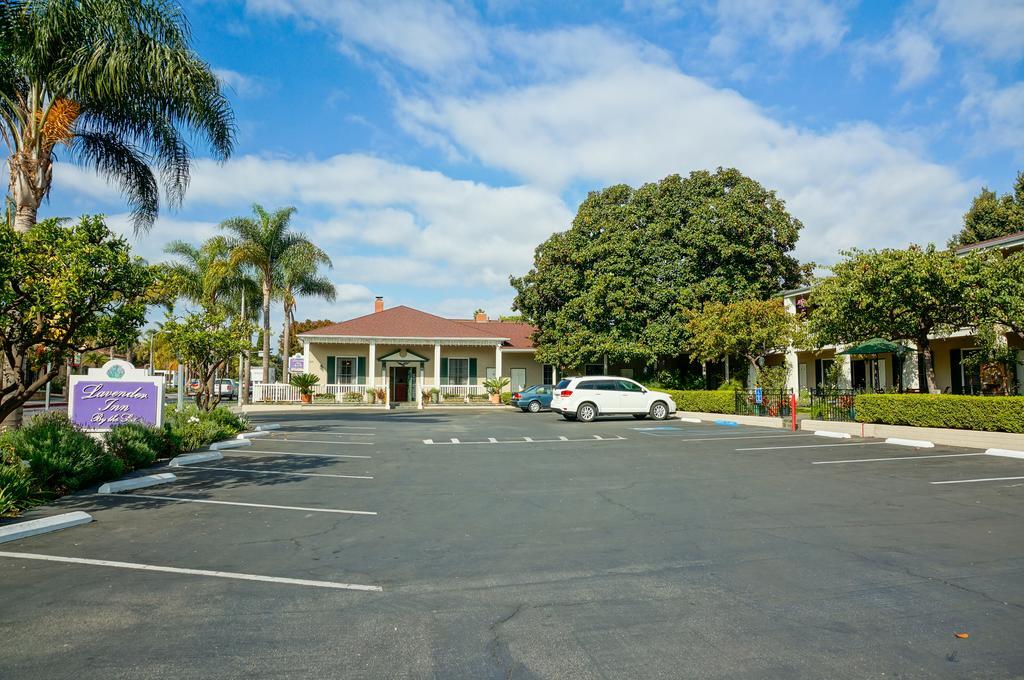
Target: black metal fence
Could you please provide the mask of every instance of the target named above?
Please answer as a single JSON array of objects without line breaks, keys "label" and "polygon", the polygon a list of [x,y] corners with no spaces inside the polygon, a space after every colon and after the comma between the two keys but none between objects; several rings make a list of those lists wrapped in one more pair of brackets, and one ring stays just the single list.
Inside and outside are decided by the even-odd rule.
[{"label": "black metal fence", "polygon": [[735,406],[737,415],[744,415],[791,418],[791,391],[787,389],[779,390],[747,389],[735,391]]},{"label": "black metal fence", "polygon": [[816,389],[811,391],[810,412],[810,418],[816,420],[851,422],[855,421],[855,396],[859,391],[851,389],[832,389],[828,390]]}]

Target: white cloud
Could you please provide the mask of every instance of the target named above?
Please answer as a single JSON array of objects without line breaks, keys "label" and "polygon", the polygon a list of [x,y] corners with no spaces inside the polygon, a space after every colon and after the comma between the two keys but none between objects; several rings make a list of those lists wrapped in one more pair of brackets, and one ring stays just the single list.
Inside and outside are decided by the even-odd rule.
[{"label": "white cloud", "polygon": [[557,191],[574,182],[604,185],[624,181],[635,185],[676,172],[732,165],[779,192],[793,214],[807,225],[798,250],[803,257],[830,262],[841,247],[901,245],[911,241],[944,241],[957,225],[970,188],[951,169],[929,162],[872,124],[851,125],[820,133],[781,124],[734,91],[715,88],[670,67],[638,60],[555,84],[529,85],[485,96],[469,97],[445,96],[433,101],[419,100],[403,102],[404,114],[450,137],[451,141],[486,165],[511,171],[531,183]]},{"label": "white cloud", "polygon": [[792,52],[812,46],[831,51],[839,45],[848,29],[841,9],[837,4],[819,0],[719,0],[712,9],[719,31],[710,41],[710,49],[716,54],[728,56],[734,54],[751,37],[760,38],[784,52]]},{"label": "white cloud", "polygon": [[981,153],[990,152],[994,149],[1010,149],[1020,158],[1024,158],[1024,86],[1024,82],[1018,82],[1001,89],[985,82],[980,78],[968,84],[969,92],[960,104],[960,115],[970,121],[977,132],[975,136],[976,147]]},{"label": "white cloud", "polygon": [[213,72],[215,76],[225,88],[232,91],[242,98],[253,98],[261,96],[266,93],[267,87],[262,79],[232,70],[223,68],[214,68]]},{"label": "white cloud", "polygon": [[355,45],[387,56],[415,70],[436,75],[459,66],[472,64],[487,51],[487,42],[474,17],[438,0],[393,0],[389,2],[375,2],[368,0],[248,0],[247,8],[251,11],[297,18],[307,24],[324,25],[341,37],[340,49],[351,52]]},{"label": "white cloud", "polygon": [[[534,247],[553,232],[567,227],[572,215],[557,194],[529,186],[496,187],[354,153],[323,159],[270,159],[244,155],[222,165],[209,160],[195,161],[185,208],[214,207],[225,215],[246,214],[254,197],[266,206],[295,205],[300,209],[293,223],[326,248],[335,260],[335,268],[354,280],[383,282],[401,272],[401,278],[425,286],[458,285],[507,289],[507,277],[528,268]],[[109,203],[118,200],[116,192],[88,170],[58,163],[56,174],[57,191],[75,191]],[[166,232],[173,238],[188,238],[195,233],[161,217],[145,246],[152,250]],[[386,251],[379,255],[353,255],[353,244],[361,254],[368,245]]]},{"label": "white cloud", "polygon": [[928,34],[915,28],[903,27],[896,30],[884,39],[874,44],[860,46],[856,53],[857,58],[853,70],[856,75],[861,75],[866,67],[866,62],[892,62],[898,66],[900,73],[897,89],[907,89],[921,84],[930,78],[937,72],[941,55],[939,48]]},{"label": "white cloud", "polygon": [[938,30],[950,39],[971,47],[991,58],[1016,60],[1024,56],[1024,3],[1019,0],[938,0],[930,20]]}]

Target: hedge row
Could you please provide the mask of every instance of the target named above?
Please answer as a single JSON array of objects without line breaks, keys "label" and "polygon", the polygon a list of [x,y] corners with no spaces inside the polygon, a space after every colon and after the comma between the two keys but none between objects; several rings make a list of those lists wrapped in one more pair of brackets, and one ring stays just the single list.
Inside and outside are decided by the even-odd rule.
[{"label": "hedge row", "polygon": [[101,482],[113,480],[133,470],[150,466],[158,459],[165,459],[235,435],[248,427],[245,419],[222,407],[208,412],[200,411],[193,406],[182,410],[168,409],[163,427],[158,428],[136,423],[123,424],[114,428],[99,442],[70,422],[64,413],[54,412],[33,417],[20,429],[0,433],[0,517],[17,515],[22,509]]},{"label": "hedge row", "polygon": [[989,397],[958,395],[919,394],[865,394],[854,397],[857,422],[986,431],[1024,433],[1024,397]]},{"label": "hedge row", "polygon": [[735,414],[735,393],[730,390],[701,391],[681,390],[658,390],[669,394],[675,402],[679,411],[685,411],[710,413]]}]

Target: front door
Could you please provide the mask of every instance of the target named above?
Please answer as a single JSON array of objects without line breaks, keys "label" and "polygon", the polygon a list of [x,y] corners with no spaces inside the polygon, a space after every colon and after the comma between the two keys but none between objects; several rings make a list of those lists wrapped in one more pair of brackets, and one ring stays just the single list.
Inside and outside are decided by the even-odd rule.
[{"label": "front door", "polygon": [[390,367],[391,401],[398,402],[405,402],[409,400],[409,369],[406,367]]}]

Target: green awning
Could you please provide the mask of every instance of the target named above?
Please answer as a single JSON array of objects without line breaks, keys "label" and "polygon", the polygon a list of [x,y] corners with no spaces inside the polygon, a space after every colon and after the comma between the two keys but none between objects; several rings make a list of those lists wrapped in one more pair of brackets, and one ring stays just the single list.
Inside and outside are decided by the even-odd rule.
[{"label": "green awning", "polygon": [[873,355],[889,353],[897,354],[901,354],[905,352],[907,348],[902,345],[880,338],[873,338],[865,342],[845,350],[839,353],[845,355]]}]

